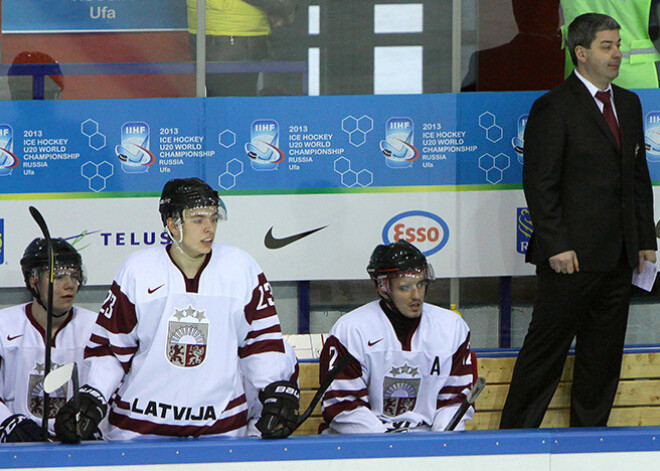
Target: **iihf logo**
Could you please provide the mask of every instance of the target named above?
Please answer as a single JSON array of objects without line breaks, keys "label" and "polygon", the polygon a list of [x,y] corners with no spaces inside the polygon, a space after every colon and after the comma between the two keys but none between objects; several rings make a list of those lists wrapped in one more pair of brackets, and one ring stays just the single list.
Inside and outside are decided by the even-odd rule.
[{"label": "iihf logo", "polygon": [[530,214],[529,209],[525,207],[523,208],[517,208],[517,228],[516,232],[517,236],[517,253],[524,254],[526,253],[530,238],[533,232],[533,227]]},{"label": "iihf logo", "polygon": [[2,124],[0,127],[0,176],[11,175],[13,169],[17,167],[19,163],[19,160],[13,152],[13,129],[8,124]]},{"label": "iihf logo", "polygon": [[245,144],[245,150],[247,155],[250,159],[251,166],[254,170],[261,171],[267,171],[276,170],[278,166],[284,159],[284,154],[279,147],[279,124],[274,120],[256,120],[251,124],[250,135],[250,142]]},{"label": "iihf logo", "polygon": [[150,150],[150,129],[147,123],[143,122],[125,122],[121,129],[121,144],[115,147],[115,152],[121,163],[122,170],[127,173],[142,173],[147,171],[150,166],[154,164],[155,160],[155,156]]},{"label": "iihf logo", "polygon": [[380,150],[385,157],[385,161],[388,166],[392,168],[404,168],[411,167],[413,162],[419,158],[419,151],[414,145],[414,122],[409,118],[391,118],[386,122],[385,129],[385,139],[380,141]]},{"label": "iihf logo", "polygon": [[660,112],[654,111],[647,114],[645,120],[645,144],[647,160],[651,162],[660,162]]},{"label": "iihf logo", "polygon": [[517,121],[517,136],[512,138],[512,146],[515,151],[517,155],[518,160],[521,165],[523,164],[524,142],[524,133],[526,125],[528,119],[528,115],[526,114],[519,117]]}]

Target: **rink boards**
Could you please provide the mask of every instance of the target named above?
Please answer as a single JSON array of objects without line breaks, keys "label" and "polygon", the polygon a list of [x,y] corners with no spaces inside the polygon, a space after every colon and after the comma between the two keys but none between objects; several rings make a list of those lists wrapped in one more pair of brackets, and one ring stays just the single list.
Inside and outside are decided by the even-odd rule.
[{"label": "rink boards", "polygon": [[646,469],[657,469],[660,456],[660,427],[636,427],[603,429],[545,429],[530,431],[482,431],[455,433],[438,433],[354,436],[350,437],[301,436],[280,440],[266,441],[258,439],[217,439],[157,440],[134,443],[88,443],[76,446],[53,444],[4,445],[0,447],[0,469],[71,469],[80,470],[134,469],[167,470],[279,471],[284,468],[290,471],[335,471],[339,470],[396,471],[407,467],[411,469],[452,469],[502,471],[514,469],[532,469],[536,471]]}]

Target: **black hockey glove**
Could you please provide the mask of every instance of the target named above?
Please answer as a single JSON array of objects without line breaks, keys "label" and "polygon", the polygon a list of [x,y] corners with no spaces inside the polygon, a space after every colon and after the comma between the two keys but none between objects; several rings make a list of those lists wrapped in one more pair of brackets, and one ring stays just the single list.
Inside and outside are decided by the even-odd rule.
[{"label": "black hockey glove", "polygon": [[259,398],[263,405],[261,416],[256,425],[257,429],[261,432],[263,438],[285,438],[295,431],[298,424],[299,404],[300,392],[296,384],[286,381],[279,381],[270,384],[259,392]]},{"label": "black hockey glove", "polygon": [[0,442],[3,443],[28,442],[34,442],[43,441],[40,427],[35,422],[24,415],[20,414],[16,414],[9,417],[0,424]]},{"label": "black hockey glove", "polygon": [[106,414],[107,408],[107,402],[101,393],[97,390],[89,386],[82,386],[79,392],[79,408],[78,410],[73,399],[69,400],[65,405],[61,407],[57,414],[55,422],[55,433],[58,439],[65,443],[77,443],[81,440],[87,440],[94,439],[100,423]]}]

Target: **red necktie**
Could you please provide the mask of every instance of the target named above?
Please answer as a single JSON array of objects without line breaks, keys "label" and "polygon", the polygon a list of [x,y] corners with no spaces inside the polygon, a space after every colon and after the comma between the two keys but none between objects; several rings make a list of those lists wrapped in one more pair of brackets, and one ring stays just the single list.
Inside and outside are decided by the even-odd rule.
[{"label": "red necktie", "polygon": [[613,109],[611,102],[611,97],[609,92],[602,91],[598,91],[595,95],[597,99],[603,103],[603,114],[606,121],[611,131],[615,138],[618,150],[621,151],[621,143],[620,130]]}]

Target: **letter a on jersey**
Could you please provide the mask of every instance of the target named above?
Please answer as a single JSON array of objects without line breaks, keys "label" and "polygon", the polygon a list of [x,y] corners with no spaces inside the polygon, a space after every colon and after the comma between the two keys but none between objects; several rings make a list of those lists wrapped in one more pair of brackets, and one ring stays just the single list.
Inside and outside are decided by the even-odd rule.
[{"label": "letter a on jersey", "polygon": [[184,309],[175,308],[174,314],[169,318],[168,327],[166,354],[167,358],[173,365],[181,367],[194,367],[199,365],[204,361],[207,347],[209,324],[208,318],[206,318],[203,310],[197,310],[190,305]]}]

